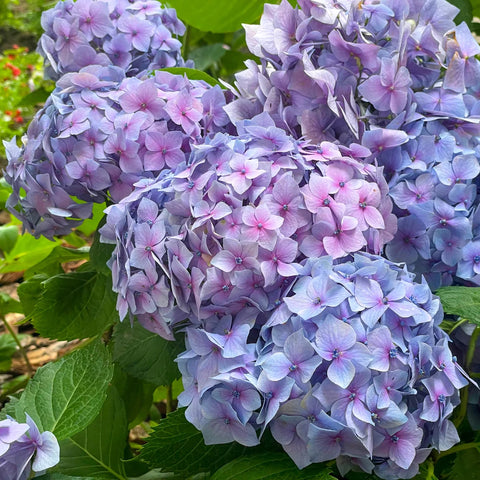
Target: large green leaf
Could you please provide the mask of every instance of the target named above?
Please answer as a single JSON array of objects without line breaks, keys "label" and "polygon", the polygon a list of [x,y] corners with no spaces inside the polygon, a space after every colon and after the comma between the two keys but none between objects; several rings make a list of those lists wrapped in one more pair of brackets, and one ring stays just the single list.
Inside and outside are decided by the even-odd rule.
[{"label": "large green leaf", "polygon": [[121,479],[126,478],[122,460],[128,437],[127,420],[123,402],[116,388],[112,384],[108,390],[106,400],[99,414],[87,428],[73,436],[60,442],[60,462],[54,470],[64,474],[97,477],[108,479],[116,478]]},{"label": "large green leaf", "polygon": [[5,258],[0,261],[0,273],[17,272],[23,271],[28,269],[47,257],[57,245],[61,244],[60,240],[51,241],[42,237],[37,239],[31,235],[26,233],[26,234],[19,236],[12,250],[6,253],[5,254]]},{"label": "large green leaf", "polygon": [[35,275],[43,273],[47,274],[51,276],[64,273],[64,271],[60,264],[68,262],[77,261],[89,258],[89,251],[88,247],[84,247],[76,249],[69,248],[61,246],[56,246],[47,257],[30,268],[25,273],[24,277],[29,278]]},{"label": "large green leaf", "polygon": [[156,385],[167,385],[180,376],[179,372],[174,360],[185,348],[182,340],[168,341],[145,329],[135,320],[133,328],[127,320],[115,326],[113,337],[113,360],[120,365],[123,370],[135,377],[152,383]]},{"label": "large green leaf", "polygon": [[43,289],[40,298],[31,315],[36,330],[44,337],[62,340],[68,340],[91,337],[102,333],[119,318],[115,308],[116,296],[112,291],[111,278],[95,272],[73,272],[68,274],[56,275],[43,283]]},{"label": "large green leaf", "polygon": [[34,310],[38,302],[41,297],[43,290],[43,283],[50,278],[45,274],[40,274],[34,276],[23,282],[19,286],[17,292],[19,296],[25,315],[29,319],[31,314]]},{"label": "large green leaf", "polygon": [[256,21],[260,16],[263,10],[264,2],[256,0],[169,0],[169,4],[177,10],[178,16],[188,24],[203,31],[208,31],[222,33],[235,31],[241,28],[242,23],[251,23]]},{"label": "large green leaf", "polygon": [[25,421],[25,413],[29,414],[36,423],[41,431],[52,431],[60,441],[81,431],[89,425],[99,413],[106,398],[106,391],[113,374],[113,367],[108,349],[98,340],[84,347],[77,350],[57,361],[49,363],[39,369],[29,383],[18,401],[8,404],[2,413],[9,414],[19,421]]},{"label": "large green leaf", "polygon": [[12,250],[16,242],[19,235],[19,231],[17,225],[0,225],[0,250],[3,252],[8,252]]},{"label": "large green leaf", "polygon": [[289,480],[293,479],[298,480],[337,480],[331,474],[331,469],[324,464],[318,465],[313,465],[300,471],[290,458],[286,454],[269,452],[264,452],[251,455],[242,456],[231,461],[217,470],[211,478],[211,480]]},{"label": "large green leaf", "polygon": [[478,480],[480,468],[480,453],[479,449],[474,448],[458,452],[455,457],[452,468],[448,474],[448,480]]},{"label": "large green leaf", "polygon": [[153,393],[156,387],[152,384],[139,379],[132,376],[123,371],[117,364],[114,371],[113,383],[124,403],[129,429],[136,426],[147,418],[153,402]]},{"label": "large green leaf", "polygon": [[5,334],[0,335],[0,371],[6,371],[10,369],[12,357],[14,353],[15,353],[17,349],[17,345],[13,337],[9,334]]},{"label": "large green leaf", "polygon": [[183,478],[201,472],[213,472],[226,463],[246,453],[247,448],[235,443],[223,445],[205,445],[202,434],[184,418],[184,408],[170,414],[155,427],[142,451],[140,456],[153,468],[160,468],[164,471],[173,472]]},{"label": "large green leaf", "polygon": [[73,476],[66,475],[59,473],[48,473],[50,474],[46,474],[39,477],[35,477],[36,480],[99,480],[92,477],[81,477],[77,476],[71,477]]},{"label": "large green leaf", "polygon": [[454,286],[452,287],[443,287],[436,291],[436,293],[440,298],[445,313],[462,317],[475,324],[480,325],[480,287],[468,287]]},{"label": "large green leaf", "polygon": [[211,85],[211,86],[220,85],[220,82],[215,79],[203,71],[190,68],[178,67],[171,67],[169,68],[165,68],[158,71],[164,71],[170,73],[174,75],[185,75],[188,79],[193,80],[202,80]]},{"label": "large green leaf", "polygon": [[449,2],[459,8],[460,12],[458,14],[455,18],[455,24],[459,24],[464,21],[470,25],[472,21],[473,16],[473,12],[472,7],[473,1],[471,4],[470,0],[449,0]]}]

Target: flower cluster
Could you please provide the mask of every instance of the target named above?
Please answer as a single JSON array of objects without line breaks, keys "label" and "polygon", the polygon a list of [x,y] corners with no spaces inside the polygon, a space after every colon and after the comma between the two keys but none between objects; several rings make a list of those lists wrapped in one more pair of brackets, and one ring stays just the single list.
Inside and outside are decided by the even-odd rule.
[{"label": "flower cluster", "polygon": [[40,433],[34,421],[26,413],[26,423],[19,423],[10,418],[0,421],[0,479],[5,480],[26,480],[30,477],[31,471],[42,474],[40,473],[54,466],[59,462],[59,445],[57,440],[51,432],[47,432]]},{"label": "flower cluster", "polygon": [[179,399],[189,420],[201,430],[207,444],[235,441],[245,445],[257,445],[259,435],[268,425],[274,437],[301,469],[311,463],[336,459],[341,474],[355,468],[386,478],[412,478],[432,448],[446,450],[459,440],[456,430],[448,418],[459,401],[458,390],[469,382],[448,348],[448,337],[438,326],[444,316],[439,301],[433,296],[427,284],[412,282],[413,275],[379,256],[356,254],[353,260],[333,264],[329,257],[307,260],[296,280],[282,286],[279,304],[269,313],[251,305],[235,314],[205,318],[199,326],[186,328],[187,351],[177,358],[185,388]]},{"label": "flower cluster", "polygon": [[45,75],[56,81],[65,73],[76,72],[89,65],[99,65],[103,66],[114,65],[122,68],[128,76],[138,75],[142,72],[151,71],[155,69],[180,66],[184,65],[180,51],[181,43],[175,36],[184,34],[185,26],[177,17],[174,9],[166,8],[156,1],[130,0],[117,1],[103,0],[67,0],[59,2],[52,8],[42,13],[42,26],[45,32],[41,37],[38,46],[38,50],[45,60]]},{"label": "flower cluster", "polygon": [[476,194],[479,173],[480,95],[477,80],[480,74],[480,63],[475,57],[480,49],[465,23],[455,27],[453,20],[459,9],[442,0],[414,3],[300,0],[296,9],[284,0],[280,5],[266,5],[260,24],[246,26],[247,42],[251,51],[261,59],[261,65],[249,60],[246,71],[237,74],[236,84],[241,97],[226,108],[233,120],[249,118],[263,111],[270,113],[276,124],[297,137],[303,135],[317,143],[327,140],[347,145],[360,143],[372,152],[365,160],[385,167],[385,175],[392,190],[396,216],[401,217],[398,234],[386,254],[392,260],[404,261],[417,274],[425,273],[432,287],[451,284],[453,275],[477,282],[479,250],[477,218],[479,200]]},{"label": "flower cluster", "polygon": [[165,168],[173,168],[185,162],[192,144],[203,142],[204,138],[223,129],[230,122],[222,108],[226,101],[224,93],[218,86],[212,87],[204,82],[164,72],[157,71],[154,76],[145,78],[127,77],[120,67],[104,67],[93,65],[74,73],[65,74],[58,82],[55,90],[29,126],[25,146],[21,150],[13,139],[7,146],[8,165],[6,171],[6,180],[13,185],[14,192],[6,205],[21,219],[28,230],[37,236],[42,235],[50,238],[54,235],[68,234],[72,228],[90,216],[92,202],[102,203],[108,198],[116,202],[133,191],[133,184],[143,178],[153,178]]},{"label": "flower cluster", "polygon": [[272,120],[266,113],[237,126],[240,135],[232,137],[221,132],[193,150],[188,161],[164,173],[158,181],[143,184],[128,197],[107,209],[107,224],[101,229],[102,241],[116,243],[112,265],[115,291],[119,293],[118,306],[122,319],[128,310],[143,323],[160,322],[164,330],[178,308],[180,318],[188,316],[192,319],[208,317],[213,311],[231,313],[242,309],[247,298],[264,310],[270,304],[269,294],[297,275],[299,264],[307,257],[329,255],[336,259],[365,248],[377,254],[396,231],[396,223],[381,170],[343,154],[336,145],[326,142],[314,149],[295,140],[273,124]]}]

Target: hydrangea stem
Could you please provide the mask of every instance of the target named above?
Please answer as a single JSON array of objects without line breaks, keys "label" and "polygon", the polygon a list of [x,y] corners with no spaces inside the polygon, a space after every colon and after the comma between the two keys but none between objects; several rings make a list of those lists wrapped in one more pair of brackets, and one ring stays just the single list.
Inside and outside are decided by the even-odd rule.
[{"label": "hydrangea stem", "polygon": [[190,26],[187,25],[184,37],[183,48],[182,56],[185,58],[188,58],[190,46]]},{"label": "hydrangea stem", "polygon": [[34,373],[34,370],[29,360],[25,350],[20,341],[17,335],[7,321],[4,315],[0,316],[6,328],[14,340],[18,347],[21,354],[24,359],[29,377],[32,377]]},{"label": "hydrangea stem", "polygon": [[[461,401],[458,413],[453,423],[457,427],[461,424],[464,419],[467,412],[468,402],[468,386],[461,391]],[[475,349],[478,337],[480,333],[480,328],[477,327],[473,332],[470,341],[467,353],[466,362],[466,371],[470,374],[469,370],[475,353]]]},{"label": "hydrangea stem", "polygon": [[437,456],[437,460],[442,457],[453,454],[457,453],[460,451],[466,450],[474,448],[480,448],[480,442],[472,442],[470,443],[466,443],[457,445],[446,451],[441,453]]},{"label": "hydrangea stem", "polygon": [[170,383],[166,388],[166,412],[167,414],[172,412],[173,410],[173,393],[172,384]]}]

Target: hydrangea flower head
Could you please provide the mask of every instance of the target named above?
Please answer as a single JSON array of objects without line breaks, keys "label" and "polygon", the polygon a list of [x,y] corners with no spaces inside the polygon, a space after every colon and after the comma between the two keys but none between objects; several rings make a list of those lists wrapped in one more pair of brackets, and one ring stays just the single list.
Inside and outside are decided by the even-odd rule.
[{"label": "hydrangea flower head", "polygon": [[[395,225],[388,207],[387,189],[375,167],[363,165],[352,158],[342,155],[332,143],[323,147],[332,150],[329,157],[320,156],[314,148],[293,139],[276,127],[268,115],[264,114],[239,126],[240,135],[232,136],[220,133],[193,148],[190,157],[145,188],[141,186],[119,203],[108,208],[107,223],[101,231],[103,241],[116,243],[116,249],[110,265],[115,273],[114,290],[119,293],[118,305],[123,317],[127,310],[134,315],[159,314],[169,311],[166,323],[175,322],[170,307],[178,308],[180,317],[205,318],[216,308],[229,312],[239,311],[250,297],[255,305],[264,307],[269,304],[268,294],[296,276],[301,262],[307,257],[329,254],[338,259],[362,248],[378,254],[384,243],[393,236]],[[166,286],[167,303],[149,312],[139,304],[138,273],[144,279],[146,274],[157,285]],[[336,294],[317,278],[307,293],[312,297],[324,295],[334,302]],[[146,223],[141,212],[150,205],[152,216]],[[315,314],[322,305],[304,306]]]},{"label": "hydrangea flower head", "polygon": [[106,0],[78,0],[74,1],[60,1],[52,8],[42,13],[42,26],[45,31],[39,40],[38,51],[45,59],[45,72],[47,77],[56,81],[65,73],[76,72],[89,65],[107,66],[112,65],[120,67],[125,70],[127,76],[139,75],[158,69],[185,65],[180,53],[181,43],[176,37],[185,33],[185,26],[176,16],[175,10],[163,7],[160,3],[137,0],[129,2],[113,2]]},{"label": "hydrangea flower head", "polygon": [[[142,179],[153,179],[164,169],[174,168],[183,163],[190,153],[192,144],[201,143],[207,137],[231,127],[226,116],[211,110],[211,94],[206,95],[209,90],[214,91],[217,105],[225,104],[227,99],[219,86],[212,87],[204,82],[162,72],[146,78],[126,77],[122,68],[111,66],[88,66],[77,72],[64,75],[42,109],[37,114],[29,127],[21,149],[15,146],[15,139],[7,145],[8,164],[5,177],[14,189],[8,203],[10,210],[22,220],[26,229],[37,236],[42,235],[50,238],[54,235],[68,234],[72,228],[90,216],[92,203],[103,203],[106,199],[116,202],[131,193],[134,184]],[[189,98],[191,106],[187,124],[170,115],[170,106]]]},{"label": "hydrangea flower head", "polygon": [[[456,276],[478,284],[478,274],[471,265],[470,253],[478,239],[476,223],[479,201],[476,188],[480,171],[478,146],[480,111],[477,81],[480,63],[476,56],[480,48],[465,23],[457,26],[452,22],[459,10],[444,0],[420,3],[411,2],[397,6],[388,1],[372,2],[339,2],[302,0],[295,9],[285,0],[278,5],[266,5],[260,24],[246,26],[247,45],[260,62],[248,61],[246,70],[236,75],[236,86],[240,97],[226,108],[234,121],[252,117],[263,111],[271,115],[276,125],[298,138],[304,137],[317,144],[326,140],[339,143],[344,150],[359,144],[370,149],[361,161],[380,165],[391,190],[395,215],[404,220],[386,254],[393,261],[405,261],[410,269],[419,276],[423,273],[433,288],[451,284]],[[355,244],[356,239],[346,237],[329,248],[342,249],[345,243]]]},{"label": "hydrangea flower head", "polygon": [[[245,445],[254,445],[267,427],[300,469],[310,464],[336,459],[342,476],[353,468],[387,479],[412,478],[433,448],[441,452],[460,440],[449,418],[459,399],[458,390],[469,382],[449,350],[448,337],[438,326],[444,316],[439,301],[433,296],[427,284],[415,284],[411,273],[381,257],[367,254],[356,254],[353,258],[334,261],[329,257],[313,258],[303,261],[297,277],[281,284],[273,296],[280,300],[263,308],[248,302],[244,309],[228,315],[221,311],[199,320],[197,325],[186,329],[186,351],[177,358],[186,390],[179,397],[180,405],[187,406],[186,417],[203,433],[206,443],[228,443],[234,439]],[[235,349],[226,348],[227,339],[235,337]],[[377,302],[370,301],[379,294],[383,295]],[[392,327],[397,322],[403,327],[399,330]]]}]

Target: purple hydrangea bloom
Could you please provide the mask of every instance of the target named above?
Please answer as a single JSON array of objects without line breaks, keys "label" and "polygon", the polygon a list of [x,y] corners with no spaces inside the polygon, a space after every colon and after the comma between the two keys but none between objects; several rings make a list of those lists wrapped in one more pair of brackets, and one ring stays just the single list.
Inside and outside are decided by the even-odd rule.
[{"label": "purple hydrangea bloom", "polygon": [[[170,307],[175,306],[185,316],[204,318],[217,308],[234,313],[241,310],[247,302],[259,307],[266,302],[254,291],[276,292],[282,283],[297,277],[301,263],[306,257],[327,252],[339,259],[361,248],[379,254],[385,241],[392,238],[395,226],[390,210],[391,206],[383,182],[377,183],[380,175],[373,166],[364,166],[352,158],[338,154],[321,161],[311,146],[287,136],[274,126],[269,116],[265,114],[237,126],[240,133],[237,137],[219,133],[198,146],[193,146],[189,158],[174,168],[164,170],[164,176],[150,184],[147,189],[140,187],[129,196],[107,209],[107,225],[101,229],[103,241],[118,244],[110,264],[114,275],[114,290],[119,293],[118,307],[123,320],[128,308],[131,315],[162,312],[166,314],[165,325],[175,320]],[[288,307],[306,319],[345,298],[345,291],[328,280],[319,277],[311,282],[305,297],[297,296]],[[153,270],[162,286],[167,284],[169,301],[161,305],[157,303],[158,311],[146,311],[139,303],[139,298],[150,301],[145,288],[136,282],[139,273],[149,276]],[[357,206],[363,203],[363,191],[376,193],[364,210],[369,211],[365,221],[357,221]],[[139,213],[146,202],[152,206],[150,221],[146,222]],[[339,186],[328,177],[331,171],[342,179]],[[279,145],[280,151],[272,150],[266,136]],[[344,236],[356,238],[354,244],[343,241]],[[317,187],[321,184],[326,185],[321,191]]]},{"label": "purple hydrangea bloom", "polygon": [[50,79],[57,80],[65,73],[78,71],[87,65],[118,66],[125,70],[127,76],[137,75],[160,68],[181,66],[185,65],[180,53],[181,42],[175,37],[184,33],[186,27],[177,19],[175,11],[156,4],[154,9],[142,0],[136,0],[120,4],[106,0],[78,0],[74,1],[62,1],[42,13],[42,26],[45,31],[39,40],[38,51],[45,59],[45,74]]},{"label": "purple hydrangea bloom", "polygon": [[32,471],[40,474],[58,463],[60,454],[58,441],[52,433],[48,431],[41,433],[35,423],[27,413],[26,416],[26,423],[19,423],[14,420],[9,418],[0,422],[0,478],[3,480],[28,480]]},{"label": "purple hydrangea bloom", "polygon": [[[478,278],[473,269],[466,266],[463,249],[478,236],[474,225],[479,203],[476,191],[480,170],[478,149],[480,106],[476,81],[480,71],[480,63],[476,57],[480,48],[465,23],[455,27],[453,20],[458,10],[444,0],[405,3],[400,7],[389,2],[363,3],[359,9],[357,3],[303,0],[295,8],[284,0],[278,5],[266,5],[260,24],[246,26],[247,45],[260,62],[248,61],[246,70],[235,75],[238,98],[226,108],[233,121],[251,118],[261,112],[268,112],[277,126],[298,138],[305,138],[319,145],[325,141],[336,142],[343,153],[359,145],[369,148],[369,153],[361,157],[362,162],[379,164],[391,189],[395,215],[405,219],[385,254],[393,261],[404,261],[417,276],[424,274],[432,287],[451,284],[456,276],[478,284]],[[335,226],[345,232],[334,241],[327,240],[325,253],[318,248],[308,250],[309,255],[331,254],[359,247],[359,242],[346,223]],[[380,218],[368,211],[371,204],[367,195],[358,202],[365,205],[363,213],[357,207],[355,219],[378,226]],[[437,233],[439,226],[431,222],[432,215],[448,221],[447,229],[451,236]],[[323,225],[314,237],[325,235],[328,231]],[[318,185],[319,192],[326,187]]]},{"label": "purple hydrangea bloom", "polygon": [[[203,95],[210,90],[216,90],[219,107],[229,98],[218,86],[212,87],[204,82],[162,72],[146,79],[128,78],[120,67],[89,66],[79,72],[66,74],[57,82],[57,87],[30,125],[22,149],[8,148],[9,161],[5,177],[14,189],[8,203],[9,210],[23,220],[25,228],[36,236],[43,235],[50,238],[54,235],[68,234],[72,228],[91,215],[92,202],[101,203],[107,200],[117,202],[132,192],[134,184],[142,179],[153,179],[165,169],[175,168],[186,161],[193,145],[203,143],[206,138],[220,131],[234,129],[225,117],[219,116],[212,118],[209,99],[203,100]],[[195,116],[190,118],[185,130],[169,113],[168,105],[178,99],[189,99],[195,106]]]}]

